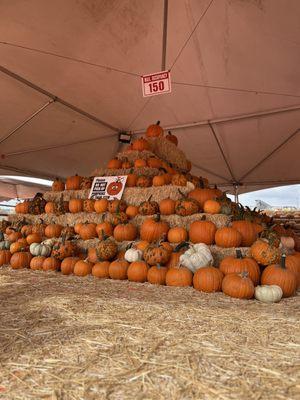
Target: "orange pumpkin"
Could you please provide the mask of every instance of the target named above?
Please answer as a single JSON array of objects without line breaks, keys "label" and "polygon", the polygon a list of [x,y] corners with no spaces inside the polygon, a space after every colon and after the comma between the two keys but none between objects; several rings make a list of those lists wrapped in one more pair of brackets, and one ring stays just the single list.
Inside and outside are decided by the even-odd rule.
[{"label": "orange pumpkin", "polygon": [[46,258],[47,257],[41,256],[35,256],[37,257],[33,257],[30,262],[30,269],[35,270],[42,270],[43,268],[43,264]]},{"label": "orange pumpkin", "polygon": [[94,212],[94,206],[95,200],[91,199],[87,199],[83,201],[83,210],[84,212],[88,212],[89,213]]},{"label": "orange pumpkin", "polygon": [[166,276],[166,285],[169,286],[185,287],[190,286],[192,285],[193,275],[191,271],[187,268],[182,266],[175,266],[177,267],[172,267],[168,269]]},{"label": "orange pumpkin", "polygon": [[189,193],[188,196],[190,198],[197,200],[200,205],[200,206],[203,210],[204,204],[207,200],[213,200],[215,197],[215,193],[213,189],[207,188],[206,188],[204,183],[203,180],[200,180],[200,188],[196,188]]},{"label": "orange pumpkin", "polygon": [[52,191],[56,191],[54,192],[60,191],[64,191],[65,189],[65,183],[61,180],[58,178],[57,178],[53,181],[52,186]]},{"label": "orange pumpkin", "polygon": [[239,231],[242,237],[241,247],[242,246],[247,247],[249,247],[254,243],[257,238],[257,234],[252,223],[253,222],[241,220],[239,221],[235,221],[232,223],[232,227]]},{"label": "orange pumpkin", "polygon": [[29,207],[31,203],[32,202],[27,201],[23,201],[25,202],[20,203],[15,206],[15,212],[20,214],[28,214],[29,212]]},{"label": "orange pumpkin", "polygon": [[41,268],[45,271],[58,271],[60,268],[61,263],[57,258],[53,257],[46,257]]},{"label": "orange pumpkin", "polygon": [[260,264],[265,265],[273,264],[279,262],[280,258],[280,252],[279,248],[270,244],[267,240],[263,239],[257,239],[259,240],[255,241],[251,247],[251,254],[254,259]]},{"label": "orange pumpkin", "polygon": [[96,212],[97,213],[103,213],[107,211],[108,207],[108,200],[106,199],[99,199],[95,201],[94,205],[94,209]]},{"label": "orange pumpkin", "polygon": [[82,177],[77,175],[69,177],[68,177],[66,181],[66,190],[79,190],[82,181]]},{"label": "orange pumpkin", "polygon": [[108,162],[107,167],[109,169],[121,169],[122,167],[122,161],[116,158],[115,158],[113,159],[112,159]]},{"label": "orange pumpkin", "polygon": [[225,275],[232,273],[238,273],[247,272],[249,277],[253,282],[256,287],[259,283],[260,279],[260,269],[256,261],[252,258],[246,257],[244,258],[240,250],[236,250],[236,257],[229,256],[224,258],[221,262],[219,268],[223,273]]},{"label": "orange pumpkin", "polygon": [[166,139],[172,143],[176,146],[178,145],[178,140],[176,136],[171,133],[171,131],[168,131],[168,134],[166,135]]},{"label": "orange pumpkin", "polygon": [[8,236],[7,240],[8,239],[11,242],[15,242],[19,239],[23,237],[22,236],[21,232],[12,231]]},{"label": "orange pumpkin", "polygon": [[158,214],[157,216],[152,218],[148,218],[145,220],[143,222],[140,229],[140,236],[141,240],[149,242],[149,243],[157,241],[163,238],[168,233],[169,227],[168,223],[160,220],[160,216]]},{"label": "orange pumpkin", "polygon": [[126,158],[122,161],[122,169],[128,169],[132,167],[132,163]]},{"label": "orange pumpkin", "polygon": [[244,299],[249,299],[253,298],[254,294],[254,289],[255,291],[254,285],[251,279],[247,277],[247,272],[242,272],[244,273],[238,274],[233,273],[225,276],[222,282],[222,289],[223,293],[227,295],[235,298]]},{"label": "orange pumpkin", "polygon": [[108,211],[111,213],[118,213],[122,212],[126,210],[127,206],[126,202],[122,200],[114,199],[116,200],[113,200],[109,201],[108,206]]},{"label": "orange pumpkin", "polygon": [[137,182],[137,178],[138,178],[136,174],[132,173],[131,173],[127,175],[126,185],[124,186],[129,187],[135,187]]},{"label": "orange pumpkin", "polygon": [[84,224],[79,222],[75,224],[74,227],[74,232],[77,234],[79,234],[80,229],[82,226]]},{"label": "orange pumpkin", "polygon": [[187,240],[188,236],[188,234],[185,228],[181,227],[175,227],[169,229],[167,237],[169,242],[174,243],[179,243],[184,242]]},{"label": "orange pumpkin", "polygon": [[110,278],[109,273],[109,268],[110,262],[108,261],[101,261],[103,262],[98,262],[95,264],[94,265],[92,269],[92,274],[93,276],[98,278],[105,279]]},{"label": "orange pumpkin", "polygon": [[146,262],[142,261],[135,261],[137,262],[132,262],[129,266],[127,272],[128,279],[129,281],[138,282],[142,283],[147,281],[148,266]]},{"label": "orange pumpkin", "polygon": [[82,277],[87,275],[91,274],[93,265],[92,263],[86,260],[81,260],[77,261],[74,267],[74,275]]},{"label": "orange pumpkin", "polygon": [[148,167],[153,168],[157,168],[157,169],[161,168],[162,164],[160,159],[153,157],[151,157],[147,159],[147,163]]},{"label": "orange pumpkin", "polygon": [[21,229],[21,234],[25,237],[31,234],[32,232],[33,226],[31,225],[24,225]]},{"label": "orange pumpkin", "polygon": [[17,241],[18,242],[13,242],[10,246],[9,250],[11,253],[12,254],[23,251],[28,250],[28,246],[24,245],[24,244]]},{"label": "orange pumpkin", "polygon": [[94,223],[86,223],[82,225],[79,231],[79,234],[82,240],[86,240],[93,239],[97,237],[96,224]]},{"label": "orange pumpkin", "polygon": [[242,241],[242,237],[239,231],[238,232],[235,228],[229,227],[222,227],[224,228],[220,228],[216,231],[215,238],[215,242],[217,246],[224,248],[238,247],[240,246]]},{"label": "orange pumpkin", "polygon": [[119,280],[123,280],[127,279],[127,272],[129,264],[127,261],[123,260],[116,260],[109,264],[109,274],[110,278]]},{"label": "orange pumpkin", "polygon": [[134,162],[134,167],[137,168],[143,168],[147,166],[147,164],[145,160],[143,159],[136,159]]},{"label": "orange pumpkin", "polygon": [[222,287],[222,281],[224,276],[222,272],[217,268],[210,266],[206,266],[208,267],[199,268],[195,273],[193,277],[193,285],[195,289],[201,291],[209,293],[221,291]]},{"label": "orange pumpkin", "polygon": [[59,237],[63,228],[61,225],[57,224],[49,224],[45,229],[45,236],[49,238]]},{"label": "orange pumpkin", "polygon": [[171,215],[175,213],[175,202],[173,199],[167,198],[162,200],[161,200],[159,204],[160,214],[163,215]]},{"label": "orange pumpkin", "polygon": [[165,180],[164,175],[156,175],[158,176],[154,176],[152,180],[152,185],[157,187],[158,186],[164,186],[166,184]]},{"label": "orange pumpkin", "polygon": [[112,236],[113,234],[113,226],[110,222],[106,221],[102,221],[104,222],[97,224],[96,228],[96,232],[100,240],[104,240],[106,236]]},{"label": "orange pumpkin", "polygon": [[4,265],[9,264],[10,260],[12,256],[11,252],[8,250],[0,250],[0,266]]},{"label": "orange pumpkin", "polygon": [[152,182],[152,179],[150,177],[143,175],[139,176],[138,175],[136,182],[136,186],[139,187],[150,187]]},{"label": "orange pumpkin", "polygon": [[32,259],[32,255],[28,252],[18,252],[13,254],[10,260],[10,264],[13,269],[29,268],[31,259]]},{"label": "orange pumpkin", "polygon": [[187,184],[187,178],[182,174],[174,174],[172,177],[171,181],[172,185],[179,186],[186,186]]},{"label": "orange pumpkin", "polygon": [[149,283],[154,284],[161,285],[165,285],[166,281],[166,276],[168,269],[165,267],[158,264],[157,266],[153,266],[148,270],[147,275],[147,279]]},{"label": "orange pumpkin", "polygon": [[297,281],[297,287],[300,287],[300,258],[294,255],[288,255],[286,258],[286,268],[291,271],[296,275]]},{"label": "orange pumpkin", "polygon": [[149,137],[156,137],[163,136],[163,130],[160,125],[160,121],[157,121],[157,123],[149,126],[148,127],[146,131],[146,136]]},{"label": "orange pumpkin", "polygon": [[261,285],[276,285],[282,288],[283,293],[283,297],[290,297],[294,295],[296,291],[297,287],[297,278],[294,272],[286,268],[286,257],[284,254],[281,258],[281,264],[275,264],[267,266],[264,270],[261,277]]},{"label": "orange pumpkin", "polygon": [[134,216],[138,215],[138,208],[137,206],[129,205],[126,209],[126,214],[130,219],[136,217]]},{"label": "orange pumpkin", "polygon": [[203,243],[208,245],[212,245],[214,242],[215,235],[216,231],[216,227],[214,223],[210,221],[202,220],[200,221],[194,221],[190,226],[189,233],[190,241],[194,243]]},{"label": "orange pumpkin", "polygon": [[42,236],[38,233],[33,233],[29,235],[28,235],[26,239],[26,240],[29,245],[33,243],[41,243],[42,241]]},{"label": "orange pumpkin", "polygon": [[204,203],[203,209],[205,213],[212,214],[219,214],[221,210],[221,205],[218,201],[214,200],[206,200]]},{"label": "orange pumpkin", "polygon": [[79,262],[79,257],[66,257],[61,263],[61,273],[64,275],[68,275],[73,274],[74,268],[78,260]]},{"label": "orange pumpkin", "polygon": [[132,241],[136,239],[137,235],[137,230],[136,226],[130,223],[124,223],[126,224],[121,224],[117,225],[114,229],[113,234],[114,237],[117,242],[128,241]]},{"label": "orange pumpkin", "polygon": [[144,138],[141,138],[134,140],[132,144],[132,150],[139,151],[150,150],[150,146],[149,142],[145,139]]},{"label": "orange pumpkin", "polygon": [[83,211],[83,200],[81,199],[70,199],[68,204],[69,210],[72,213],[78,213]]},{"label": "orange pumpkin", "polygon": [[135,248],[139,250],[143,251],[149,246],[149,242],[145,241],[140,241],[135,243]]}]

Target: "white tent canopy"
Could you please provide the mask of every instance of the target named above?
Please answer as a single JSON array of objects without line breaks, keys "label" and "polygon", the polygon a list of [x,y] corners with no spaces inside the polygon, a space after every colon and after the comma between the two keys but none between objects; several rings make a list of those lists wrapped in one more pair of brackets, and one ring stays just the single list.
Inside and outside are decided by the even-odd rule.
[{"label": "white tent canopy", "polygon": [[[150,124],[159,119],[163,127],[171,128],[178,137],[180,145],[192,162],[194,174],[207,176],[211,182],[232,189],[234,184],[239,184],[241,192],[256,189],[300,182],[300,69],[300,2],[296,0],[167,0],[54,0],[50,2],[36,0],[0,2],[0,174],[26,174],[41,177],[67,176],[76,172],[88,175],[91,171],[111,158],[119,148],[118,131],[123,130],[141,133]],[[142,97],[140,75],[163,70],[163,28],[167,33],[165,69],[171,69],[172,93],[146,99]],[[167,25],[164,25],[164,7],[168,3]]]}]

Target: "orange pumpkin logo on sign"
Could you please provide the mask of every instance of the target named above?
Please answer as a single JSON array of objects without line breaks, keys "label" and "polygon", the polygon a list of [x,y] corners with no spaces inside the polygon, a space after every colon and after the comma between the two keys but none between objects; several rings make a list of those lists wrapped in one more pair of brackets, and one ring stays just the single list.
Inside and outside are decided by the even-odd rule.
[{"label": "orange pumpkin logo on sign", "polygon": [[114,182],[112,182],[108,185],[107,190],[108,195],[112,196],[116,196],[119,192],[120,193],[123,187],[123,183],[118,180]]}]

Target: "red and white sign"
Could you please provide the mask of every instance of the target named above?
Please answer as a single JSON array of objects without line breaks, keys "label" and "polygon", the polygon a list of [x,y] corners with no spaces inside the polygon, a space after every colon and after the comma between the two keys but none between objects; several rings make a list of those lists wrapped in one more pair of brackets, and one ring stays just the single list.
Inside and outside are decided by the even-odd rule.
[{"label": "red and white sign", "polygon": [[162,94],[165,93],[170,93],[171,91],[171,85],[170,72],[168,71],[163,71],[161,72],[160,72],[148,75],[143,75],[142,77],[142,81],[143,97],[145,97]]},{"label": "red and white sign", "polygon": [[121,199],[125,186],[127,178],[127,174],[126,176],[113,176],[99,177],[95,177],[93,181],[89,196],[89,199],[97,199],[104,198],[108,200]]}]

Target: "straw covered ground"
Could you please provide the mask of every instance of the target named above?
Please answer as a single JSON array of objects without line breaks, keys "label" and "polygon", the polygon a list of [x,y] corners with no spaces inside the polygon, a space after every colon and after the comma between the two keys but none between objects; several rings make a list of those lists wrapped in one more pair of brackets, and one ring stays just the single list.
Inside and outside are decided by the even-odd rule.
[{"label": "straw covered ground", "polygon": [[0,272],[0,366],[0,398],[5,400],[34,399],[60,400],[79,399],[138,399],[271,400],[296,400],[300,397],[299,340],[299,296],[284,300],[277,304],[267,305],[252,301],[242,301],[231,299],[222,294],[202,294],[190,288],[181,289],[107,280],[101,281],[92,277],[82,278],[62,275],[58,273],[2,268]]}]

